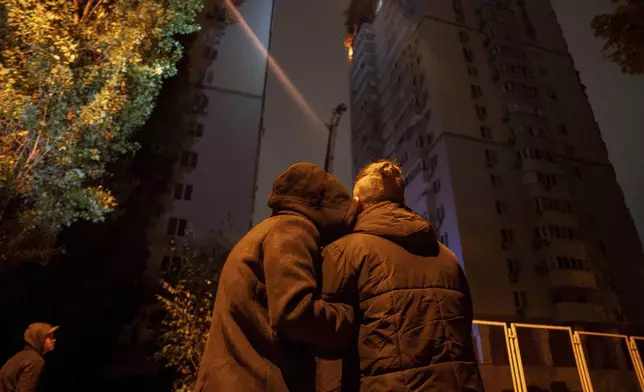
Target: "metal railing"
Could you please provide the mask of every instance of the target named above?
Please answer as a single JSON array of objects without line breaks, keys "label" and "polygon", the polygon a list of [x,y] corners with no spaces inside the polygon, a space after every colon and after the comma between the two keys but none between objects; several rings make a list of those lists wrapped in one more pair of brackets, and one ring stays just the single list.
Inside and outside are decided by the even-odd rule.
[{"label": "metal railing", "polygon": [[473,341],[483,383],[487,392],[565,392],[644,392],[644,368],[640,349],[644,349],[644,337],[633,337],[617,334],[574,331],[569,327],[546,325],[496,322],[475,320],[473,334]]}]

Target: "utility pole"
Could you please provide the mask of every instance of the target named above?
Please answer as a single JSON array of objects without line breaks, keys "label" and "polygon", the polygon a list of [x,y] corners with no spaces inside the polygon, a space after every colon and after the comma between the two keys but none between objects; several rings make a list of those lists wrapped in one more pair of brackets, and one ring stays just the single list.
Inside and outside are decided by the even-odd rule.
[{"label": "utility pole", "polygon": [[337,129],[342,116],[346,111],[347,107],[344,103],[340,103],[337,107],[333,109],[332,113],[331,120],[325,124],[329,132],[326,151],[324,168],[326,172],[332,173],[334,156],[335,144],[337,133]]}]

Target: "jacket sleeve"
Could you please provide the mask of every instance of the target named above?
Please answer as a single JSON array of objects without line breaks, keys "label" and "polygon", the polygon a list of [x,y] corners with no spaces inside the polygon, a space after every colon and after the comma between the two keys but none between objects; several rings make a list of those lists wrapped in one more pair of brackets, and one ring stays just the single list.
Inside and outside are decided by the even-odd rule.
[{"label": "jacket sleeve", "polygon": [[36,392],[40,378],[44,365],[44,363],[39,361],[31,361],[25,365],[17,381],[16,388],[16,392]]},{"label": "jacket sleeve", "polygon": [[359,300],[358,275],[351,262],[352,257],[347,254],[344,248],[333,243],[325,247],[323,252],[322,273],[322,292],[323,298],[333,302],[340,302],[348,304],[357,309]]},{"label": "jacket sleeve", "polygon": [[344,304],[327,302],[319,297],[317,286],[314,262],[319,251],[317,239],[319,235],[312,223],[298,217],[286,219],[276,225],[266,237],[263,244],[263,259],[270,321],[273,328],[279,335],[288,339],[330,349],[342,349],[351,343],[353,336],[353,323],[354,317],[352,308]]}]

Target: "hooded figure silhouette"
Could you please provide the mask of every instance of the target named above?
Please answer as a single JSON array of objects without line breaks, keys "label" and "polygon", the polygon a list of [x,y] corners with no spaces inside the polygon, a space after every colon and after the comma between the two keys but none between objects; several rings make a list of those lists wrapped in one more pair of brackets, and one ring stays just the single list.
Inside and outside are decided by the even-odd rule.
[{"label": "hooded figure silhouette", "polygon": [[0,370],[0,392],[34,392],[37,388],[40,377],[44,369],[45,361],[43,356],[54,349],[56,340],[53,334],[58,328],[46,323],[34,323],[29,326],[24,334],[24,338],[26,345],[24,349],[8,360]]},{"label": "hooded figure silhouette", "polygon": [[354,204],[343,186],[332,176],[314,164],[300,163],[292,166],[276,179],[268,203],[273,211],[272,216],[257,225],[239,241],[230,254],[221,272],[210,332],[200,369],[195,392],[315,391],[316,375],[316,363],[313,353],[343,348],[349,345],[353,337],[353,309],[347,305],[324,302],[320,297],[317,281],[319,276],[320,247],[351,231],[356,212]]}]

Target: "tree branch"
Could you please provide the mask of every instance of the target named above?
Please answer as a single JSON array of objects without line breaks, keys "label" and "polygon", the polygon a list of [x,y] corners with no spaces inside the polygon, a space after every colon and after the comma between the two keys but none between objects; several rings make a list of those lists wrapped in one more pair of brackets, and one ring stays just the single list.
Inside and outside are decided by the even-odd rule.
[{"label": "tree branch", "polygon": [[94,2],[94,0],[87,0],[87,2],[85,5],[80,22],[81,23],[85,23],[89,15],[91,8],[92,10],[92,5]]}]

